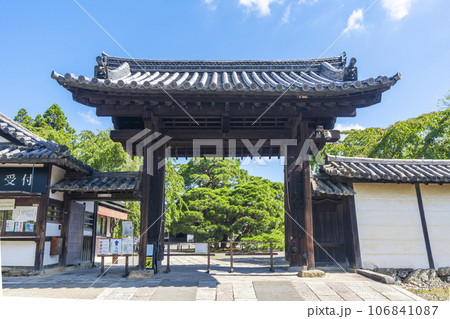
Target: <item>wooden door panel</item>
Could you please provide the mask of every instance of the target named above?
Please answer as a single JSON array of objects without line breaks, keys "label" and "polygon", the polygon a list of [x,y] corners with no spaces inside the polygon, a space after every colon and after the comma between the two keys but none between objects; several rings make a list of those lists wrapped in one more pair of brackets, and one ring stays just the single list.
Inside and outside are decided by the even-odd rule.
[{"label": "wooden door panel", "polygon": [[314,238],[317,242],[315,245],[315,256],[316,262],[320,263],[335,264],[334,260],[340,263],[347,262],[345,244],[344,217],[341,202],[329,200],[324,200],[313,204],[314,221]]},{"label": "wooden door panel", "polygon": [[73,265],[80,264],[82,259],[83,239],[84,219],[85,209],[84,205],[76,202],[72,202],[70,208],[69,216],[68,221],[68,235],[66,265]]}]

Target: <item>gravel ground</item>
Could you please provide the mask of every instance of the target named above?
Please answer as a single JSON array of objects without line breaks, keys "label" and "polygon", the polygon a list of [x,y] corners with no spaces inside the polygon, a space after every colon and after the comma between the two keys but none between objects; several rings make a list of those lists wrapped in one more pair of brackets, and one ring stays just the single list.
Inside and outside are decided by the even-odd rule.
[{"label": "gravel ground", "polygon": [[450,295],[449,297],[450,288],[450,284],[442,282],[442,284],[425,285],[425,284],[420,285],[406,284],[402,283],[401,286],[411,292],[429,301],[450,301]]}]

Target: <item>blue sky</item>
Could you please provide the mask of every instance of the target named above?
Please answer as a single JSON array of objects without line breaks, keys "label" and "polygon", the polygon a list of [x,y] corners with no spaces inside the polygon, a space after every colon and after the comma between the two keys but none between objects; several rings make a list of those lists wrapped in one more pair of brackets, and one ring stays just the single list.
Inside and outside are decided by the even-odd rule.
[{"label": "blue sky", "polygon": [[[449,63],[450,51],[450,1],[441,0],[347,0],[262,0],[118,1],[97,1],[77,0],[134,58],[161,59],[289,59],[318,57],[346,30],[338,42],[329,49],[325,56],[335,56],[346,50],[349,57],[357,57],[360,78],[375,77],[379,75],[392,75],[400,71],[404,78],[384,96],[380,104],[360,110],[355,118],[343,118],[338,120],[339,127],[386,127],[394,122],[437,110],[437,101],[450,91]],[[126,56],[125,52],[72,0],[54,1],[9,1],[4,3],[0,12],[1,73],[0,82],[0,111],[12,118],[22,106],[26,108],[33,117],[55,103],[60,105],[77,131],[84,129],[105,129],[112,126],[109,118],[95,118],[95,110],[72,101],[71,95],[50,78],[51,70],[92,76],[96,56],[103,51],[111,55]],[[250,166],[249,172],[276,180],[282,180],[281,168],[276,162],[264,167]]]}]

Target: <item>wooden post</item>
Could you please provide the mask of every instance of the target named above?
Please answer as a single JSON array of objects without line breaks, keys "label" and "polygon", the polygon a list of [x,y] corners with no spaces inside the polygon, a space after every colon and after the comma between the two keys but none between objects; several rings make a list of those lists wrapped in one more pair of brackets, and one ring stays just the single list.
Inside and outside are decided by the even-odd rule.
[{"label": "wooden post", "polygon": [[[310,165],[309,160],[303,162],[302,178],[303,194],[304,222],[305,233],[306,259],[307,269],[315,269],[314,247],[313,224],[312,200],[311,179],[311,169]],[[305,120],[300,123],[300,133],[302,144],[309,138],[309,128],[308,121]]]},{"label": "wooden post", "polygon": [[304,190],[304,207],[305,221],[306,243],[307,265],[307,270],[315,269],[314,242],[313,237],[313,222],[312,203],[311,178],[311,170],[309,161],[304,163],[303,167],[304,184],[303,182]]},{"label": "wooden post", "polygon": [[104,255],[101,255],[101,275],[103,275],[104,271]]},{"label": "wooden post", "polygon": [[228,272],[233,273],[234,269],[233,268],[233,243],[231,240],[230,245],[230,271]]},{"label": "wooden post", "polygon": [[274,243],[270,242],[270,271],[273,272],[274,272],[273,254],[273,244]]},{"label": "wooden post", "polygon": [[207,246],[208,244],[207,253],[207,269],[206,273],[210,273],[210,245],[208,242]]},{"label": "wooden post", "polygon": [[169,273],[170,271],[170,238],[167,244],[167,264],[166,273]]},{"label": "wooden post", "polygon": [[419,183],[415,183],[416,194],[417,198],[420,216],[423,233],[426,248],[429,265],[430,269],[434,269],[435,267],[431,247],[428,230],[425,214],[422,197]]},{"label": "wooden post", "polygon": [[[362,263],[361,259],[360,246],[359,236],[357,224],[357,220],[354,196],[347,196],[346,202],[347,201],[349,213],[350,217],[351,235],[351,239],[353,254],[354,258],[353,263],[354,268],[359,269],[357,268],[362,268]],[[353,184],[352,187],[353,189]]]},{"label": "wooden post", "polygon": [[45,194],[42,194],[39,201],[39,205],[37,214],[36,225],[36,229],[37,237],[36,242],[35,259],[34,268],[36,272],[41,271],[43,268],[44,253],[45,245],[45,239],[47,216],[48,207],[50,191],[50,186],[52,170],[52,166],[47,166],[48,168],[47,189]]},{"label": "wooden post", "polygon": [[92,252],[91,256],[92,262],[92,267],[94,267],[95,263],[95,259],[97,244],[96,246],[97,234],[97,230],[98,210],[98,201],[95,201],[94,204],[93,223],[93,231],[92,242],[93,240],[92,247]]},{"label": "wooden post", "polygon": [[304,265],[303,255],[304,251],[301,243],[305,235],[304,232],[304,208],[303,183],[301,167],[296,163],[297,159],[300,154],[303,143],[301,138],[297,140],[297,146],[288,146],[285,170],[285,236],[286,240],[285,249],[287,259],[292,267],[300,267]]}]

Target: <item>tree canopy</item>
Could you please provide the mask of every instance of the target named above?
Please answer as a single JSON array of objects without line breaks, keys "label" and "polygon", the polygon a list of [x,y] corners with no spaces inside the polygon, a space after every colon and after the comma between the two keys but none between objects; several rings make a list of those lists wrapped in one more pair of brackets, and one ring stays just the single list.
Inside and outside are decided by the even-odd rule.
[{"label": "tree canopy", "polygon": [[21,108],[18,112],[17,116],[13,119],[17,122],[28,125],[33,127],[50,128],[56,131],[60,132],[64,132],[74,134],[75,131],[69,124],[66,116],[58,104],[53,104],[42,114],[44,115],[39,114],[33,119],[29,116],[27,111],[25,108]]},{"label": "tree canopy", "polygon": [[354,156],[376,158],[421,159],[450,159],[450,110],[448,107],[448,96],[444,102],[447,103],[447,108],[443,110],[421,115],[415,118],[397,122],[385,129],[377,128],[369,128],[362,130],[353,130],[341,132],[346,137],[342,140],[325,146],[324,151],[329,154],[347,156]]},{"label": "tree canopy", "polygon": [[210,159],[190,160],[187,164],[179,166],[179,171],[185,182],[185,193],[181,196],[182,204],[177,218],[173,220],[169,228],[172,233],[194,234],[196,240],[205,241],[254,240],[263,238],[283,242],[284,216],[283,183],[275,183],[263,178],[250,176],[246,170],[240,168],[240,161],[231,159],[218,160]]}]

